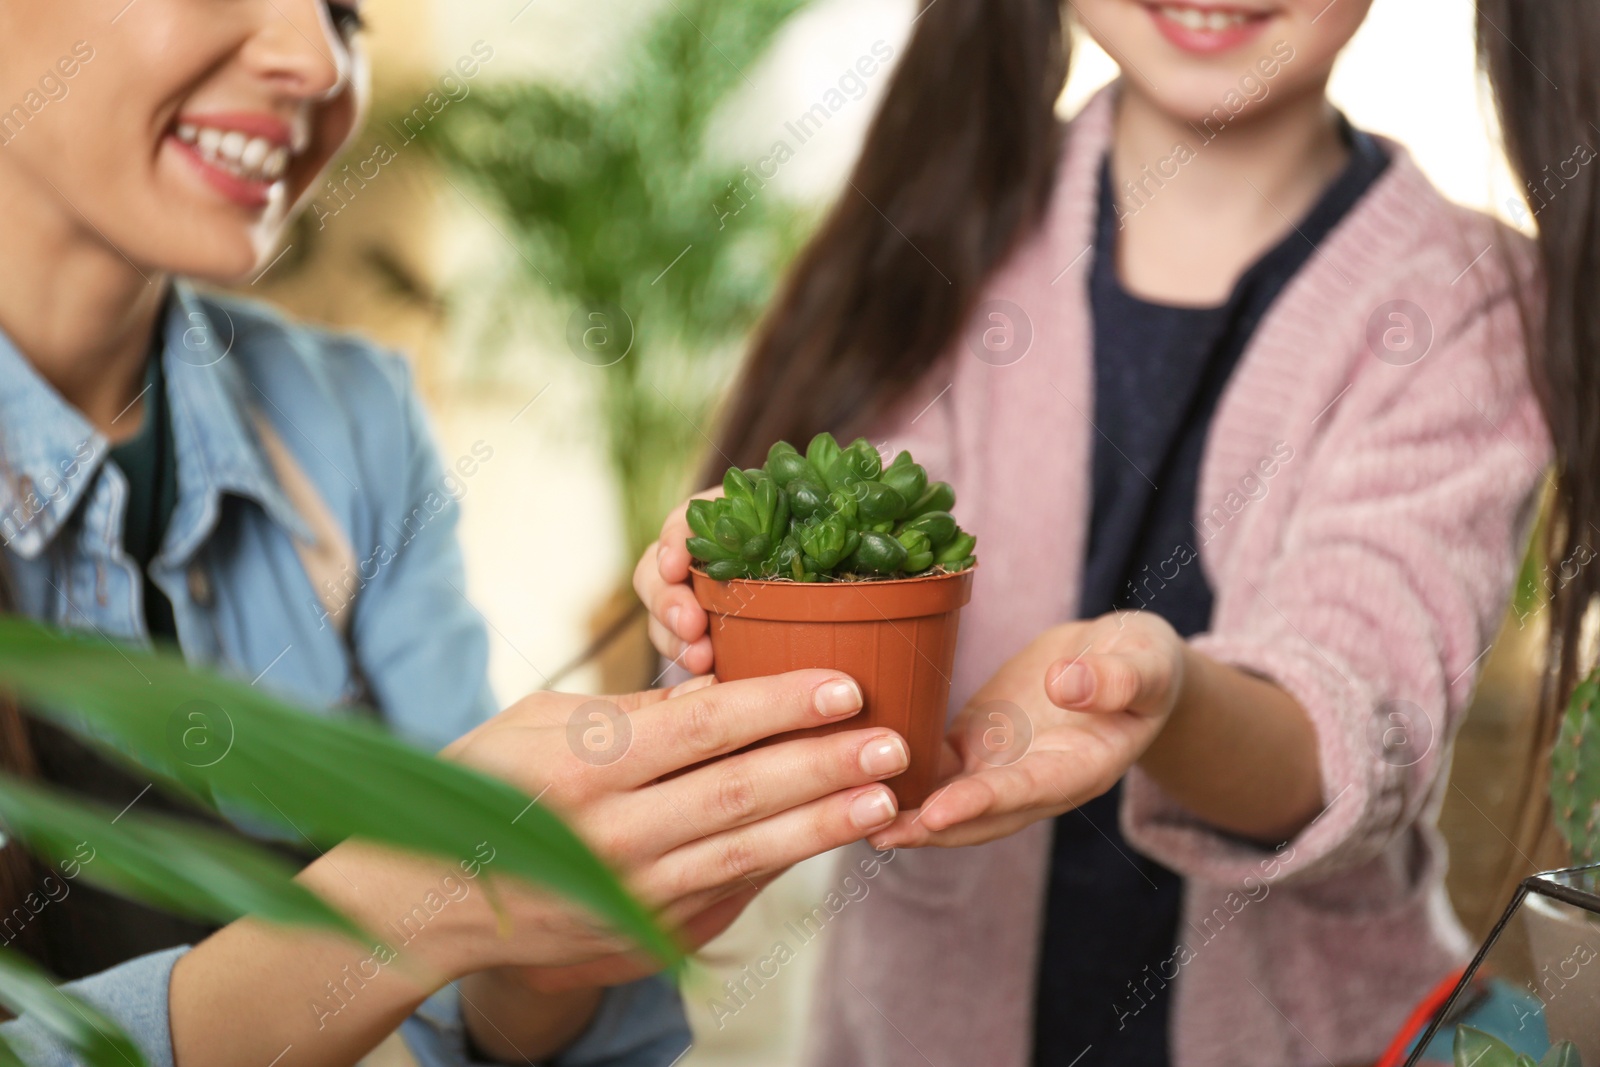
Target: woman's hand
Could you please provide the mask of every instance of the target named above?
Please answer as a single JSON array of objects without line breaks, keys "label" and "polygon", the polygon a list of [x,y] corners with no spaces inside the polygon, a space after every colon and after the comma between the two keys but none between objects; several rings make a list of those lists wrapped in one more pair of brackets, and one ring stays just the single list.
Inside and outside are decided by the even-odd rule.
[{"label": "woman's hand", "polygon": [[[696,600],[689,582],[689,573],[692,560],[685,543],[691,532],[686,517],[688,505],[686,501],[673,511],[664,523],[659,541],[645,551],[636,568],[633,581],[635,591],[650,613],[649,637],[658,651],[693,674],[699,675],[711,672],[712,658],[707,616]],[[722,495],[721,486],[690,499],[713,499]]]},{"label": "woman's hand", "polygon": [[1145,752],[1167,724],[1184,686],[1188,647],[1161,617],[1145,612],[1126,612],[1054,627],[1012,658],[985,684],[951,724],[948,758],[956,774],[917,811],[902,813],[892,826],[870,837],[876,847],[961,846],[1008,836],[1035,820],[1056,816],[1108,791]]},{"label": "woman's hand", "polygon": [[[816,670],[718,685],[701,678],[674,690],[606,699],[555,693],[533,694],[455,743],[444,754],[511,782],[561,815],[669,927],[678,927],[750,891],[795,862],[864,837],[895,818],[894,795],[878,782],[905,769],[905,742],[886,728],[791,740],[736,755],[728,754],[771,735],[840,720],[860,711],[861,697],[856,683],[836,672]],[[504,909],[503,923],[489,905],[490,892],[474,893],[450,930],[424,950],[451,977],[494,966],[568,967],[604,960],[632,947],[598,925],[586,912],[550,893],[498,878],[491,887]],[[337,868],[347,866],[340,853],[356,853],[371,877],[352,880],[369,888],[396,866],[394,857],[366,845],[335,849],[314,885],[340,905],[352,896]],[[399,886],[375,901],[370,893],[348,902],[358,916],[376,919],[375,928],[409,910],[412,879],[388,877]],[[738,912],[712,911],[726,925]],[[704,918],[691,935],[707,936]],[[577,739],[597,736],[592,749]]]}]

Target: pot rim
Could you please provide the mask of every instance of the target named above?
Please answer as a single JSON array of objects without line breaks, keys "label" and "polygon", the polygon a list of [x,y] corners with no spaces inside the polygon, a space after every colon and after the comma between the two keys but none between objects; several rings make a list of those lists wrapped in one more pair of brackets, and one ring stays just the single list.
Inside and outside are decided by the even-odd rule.
[{"label": "pot rim", "polygon": [[957,572],[926,573],[891,579],[864,579],[856,581],[840,581],[807,583],[788,578],[741,578],[722,580],[713,579],[697,563],[691,564],[690,573],[711,582],[721,585],[788,586],[810,589],[846,589],[865,586],[880,587],[904,586],[909,584],[947,580],[971,574],[977,569],[978,563],[974,562],[971,566]]},{"label": "pot rim", "polygon": [[749,579],[715,580],[697,567],[691,567],[692,586],[702,609],[725,620],[738,617],[781,622],[879,622],[938,615],[958,610],[970,601],[973,576],[977,563],[961,571],[896,579],[808,583],[785,579]]}]

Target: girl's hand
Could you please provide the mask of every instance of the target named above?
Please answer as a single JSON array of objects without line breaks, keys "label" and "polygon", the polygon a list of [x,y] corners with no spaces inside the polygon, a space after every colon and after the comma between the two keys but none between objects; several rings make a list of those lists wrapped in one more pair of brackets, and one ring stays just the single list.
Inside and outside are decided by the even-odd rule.
[{"label": "girl's hand", "polygon": [[[696,600],[689,584],[691,558],[684,544],[691,533],[686,518],[686,502],[673,511],[664,523],[659,541],[645,551],[636,567],[633,582],[636,593],[650,613],[649,636],[657,651],[696,675],[711,673],[712,657],[707,615]],[[720,486],[690,499],[713,499],[723,494]]]},{"label": "girl's hand", "polygon": [[891,826],[870,837],[876,847],[963,846],[1004,837],[1039,819],[1054,817],[1108,791],[1143,754],[1167,723],[1184,683],[1188,647],[1161,617],[1145,612],[1126,612],[1054,627],[1005,664],[956,716],[947,739],[959,771],[917,811],[903,812]]},{"label": "girl's hand", "polygon": [[[901,772],[908,762],[905,742],[888,729],[867,729],[785,742],[728,755],[770,735],[846,719],[861,709],[860,687],[838,672],[815,670],[724,684],[701,678],[673,690],[602,699],[559,693],[534,693],[453,744],[444,755],[505,779],[559,814],[670,928],[692,923],[691,942],[738,913],[725,903],[743,897],[795,862],[857,840],[887,825],[896,815],[893,794],[880,781]],[[599,927],[588,913],[553,894],[495,876],[492,860],[481,856],[485,878],[418,939],[421,958],[449,977],[498,966],[569,967],[629,952],[632,944]],[[301,875],[330,901],[378,930],[407,911],[454,869],[358,843],[346,843]]]}]

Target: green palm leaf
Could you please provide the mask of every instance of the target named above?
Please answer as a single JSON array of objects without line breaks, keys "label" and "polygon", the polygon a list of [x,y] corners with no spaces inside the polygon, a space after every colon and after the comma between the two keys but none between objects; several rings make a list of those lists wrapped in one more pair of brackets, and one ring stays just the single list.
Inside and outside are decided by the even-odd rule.
[{"label": "green palm leaf", "polygon": [[[56,987],[50,977],[25,957],[13,951],[0,949],[0,1004],[15,1015],[27,1015],[34,1023],[78,1052],[91,1067],[145,1067],[146,1061],[137,1047],[118,1026],[93,1005]],[[14,1049],[0,1042],[0,1067],[14,1064],[21,1067],[22,1062]]]},{"label": "green palm leaf", "polygon": [[162,784],[205,800],[227,816],[265,821],[287,840],[304,841],[323,851],[350,837],[454,860],[468,859],[484,841],[494,850],[494,871],[547,887],[584,905],[662,960],[677,966],[683,957],[679,949],[609,871],[558,818],[510,785],[411,748],[367,721],[329,719],[310,715],[251,687],[192,670],[172,654],[143,652],[62,633],[20,618],[0,618],[0,682],[15,687],[33,710],[161,778]]},{"label": "green palm leaf", "polygon": [[102,888],[162,910],[221,925],[247,915],[271,922],[332,930],[363,941],[370,940],[359,927],[294,880],[295,867],[270,852],[209,828],[168,818],[122,812],[0,776],[0,828],[25,843],[33,854]]}]

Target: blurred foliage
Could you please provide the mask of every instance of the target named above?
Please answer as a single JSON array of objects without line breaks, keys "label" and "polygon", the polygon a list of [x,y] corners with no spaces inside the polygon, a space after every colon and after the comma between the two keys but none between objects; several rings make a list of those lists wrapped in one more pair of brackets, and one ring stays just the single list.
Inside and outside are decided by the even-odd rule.
[{"label": "blurred foliage", "polygon": [[[681,964],[679,948],[605,866],[555,815],[509,784],[412,748],[364,718],[335,719],[306,713],[245,684],[189,669],[180,658],[61,633],[16,617],[0,616],[0,686],[21,696],[29,710],[151,777],[164,792],[324,852],[350,837],[455,863],[470,860],[485,841],[493,848],[494,873],[543,886],[574,900],[669,964]],[[294,881],[295,869],[261,846],[190,822],[115,811],[62,791],[0,775],[0,832],[23,843],[40,861],[114,893],[197,920],[224,923],[249,914],[267,922],[336,931],[371,944],[376,940]],[[0,1006],[33,1019],[95,1066],[139,1064],[125,1037],[14,952],[0,949]]]},{"label": "blurred foliage", "polygon": [[803,0],[676,0],[648,19],[640,35],[615,58],[613,80],[584,91],[543,83],[489,83],[453,106],[449,120],[431,125],[423,137],[452,174],[483,196],[518,249],[502,299],[551,303],[567,325],[567,354],[591,365],[610,460],[619,480],[630,560],[657,536],[663,515],[685,495],[690,464],[709,446],[714,405],[750,329],[807,229],[805,214],[771,194],[756,167],[722,158],[706,144],[714,117]]}]

